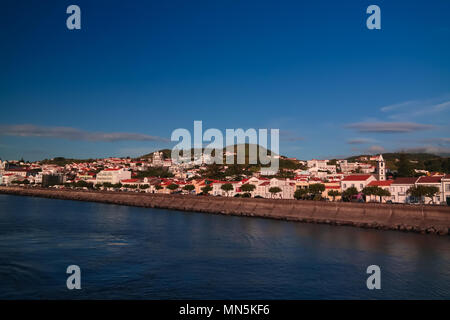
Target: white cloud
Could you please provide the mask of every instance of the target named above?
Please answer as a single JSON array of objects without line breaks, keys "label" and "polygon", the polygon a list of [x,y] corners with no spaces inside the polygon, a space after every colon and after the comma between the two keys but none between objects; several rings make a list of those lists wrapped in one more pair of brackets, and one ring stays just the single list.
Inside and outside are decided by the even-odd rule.
[{"label": "white cloud", "polygon": [[359,132],[386,133],[406,133],[418,131],[426,130],[434,128],[434,126],[430,125],[416,123],[410,122],[360,122],[358,123],[354,123],[346,125],[347,128],[354,129]]},{"label": "white cloud", "polygon": [[40,126],[28,124],[21,124],[19,125],[0,125],[0,135],[26,137],[35,137],[58,138],[70,140],[93,141],[115,142],[118,141],[151,141],[168,142],[168,139],[160,137],[137,133],[113,132],[91,132],[69,127],[60,127]]}]

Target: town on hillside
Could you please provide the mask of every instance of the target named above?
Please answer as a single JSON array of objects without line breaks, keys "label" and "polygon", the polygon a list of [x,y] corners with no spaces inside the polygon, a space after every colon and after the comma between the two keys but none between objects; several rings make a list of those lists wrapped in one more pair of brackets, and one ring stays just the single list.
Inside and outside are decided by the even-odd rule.
[{"label": "town on hillside", "polygon": [[279,199],[296,199],[330,201],[377,202],[392,203],[450,205],[450,172],[435,172],[414,168],[415,161],[401,155],[387,162],[382,155],[370,156],[360,156],[352,159],[312,160],[306,161],[280,156],[280,169],[276,172],[266,167],[258,165],[224,165],[208,164],[208,159],[177,164],[173,163],[167,152],[157,151],[140,158],[114,158],[79,160],[60,158],[33,162],[17,161],[0,161],[0,185],[29,187],[101,190],[121,192],[130,192],[205,195],[227,197],[245,197]]}]

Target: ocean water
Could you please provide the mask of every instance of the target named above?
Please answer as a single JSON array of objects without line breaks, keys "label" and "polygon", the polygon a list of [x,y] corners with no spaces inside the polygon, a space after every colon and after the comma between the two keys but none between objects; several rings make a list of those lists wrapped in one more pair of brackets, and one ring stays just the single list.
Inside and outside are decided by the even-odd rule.
[{"label": "ocean water", "polygon": [[[157,209],[152,209],[72,201],[4,195],[0,195],[0,299],[419,299],[450,299],[450,237],[365,229],[350,227],[299,223],[247,217],[235,217]],[[66,286],[67,275],[66,270],[69,265],[78,265],[81,270],[81,290],[68,290]],[[378,265],[381,269],[381,290],[368,290],[366,284],[368,265]]]}]

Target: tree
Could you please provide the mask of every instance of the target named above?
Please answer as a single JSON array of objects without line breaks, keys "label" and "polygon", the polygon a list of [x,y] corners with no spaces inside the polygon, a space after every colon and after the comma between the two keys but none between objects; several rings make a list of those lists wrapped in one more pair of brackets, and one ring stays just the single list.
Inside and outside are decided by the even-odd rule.
[{"label": "tree", "polygon": [[276,194],[282,191],[281,188],[277,187],[271,187],[269,190],[269,191],[272,195],[272,197]]},{"label": "tree", "polygon": [[357,189],[354,187],[349,187],[349,188],[345,190],[342,194],[342,197],[349,201],[351,198],[359,193]]},{"label": "tree", "polygon": [[301,199],[305,199],[308,194],[308,189],[306,188],[299,188],[301,187],[297,188],[294,194],[294,198],[298,200]]},{"label": "tree", "polygon": [[229,194],[229,192],[233,190],[234,190],[234,188],[232,184],[230,183],[226,183],[222,185],[221,188],[221,189],[227,193],[228,196]]},{"label": "tree", "polygon": [[363,188],[362,192],[366,197],[374,195],[377,195],[379,191],[378,192],[379,187],[377,186],[365,186],[367,187]]},{"label": "tree", "polygon": [[195,189],[195,186],[191,184],[188,184],[184,186],[183,189],[184,190],[189,192],[189,193]]},{"label": "tree", "polygon": [[248,184],[244,184],[239,188],[244,192],[251,192],[255,190],[256,186],[252,184],[246,183]]},{"label": "tree", "polygon": [[405,154],[400,154],[398,165],[397,176],[400,177],[410,177],[414,176],[414,171],[409,160]]},{"label": "tree", "polygon": [[169,190],[174,191],[178,189],[179,187],[179,185],[174,183],[171,184],[167,186],[167,187]]},{"label": "tree", "polygon": [[312,194],[314,200],[320,200],[322,194],[325,189],[325,185],[320,183],[316,183],[309,185],[308,189],[310,194]]},{"label": "tree", "polygon": [[376,195],[380,197],[380,202],[381,204],[382,200],[383,197],[387,197],[391,196],[391,194],[389,190],[381,188],[378,188]]},{"label": "tree", "polygon": [[160,185],[155,185],[155,189],[158,190],[160,190],[164,188]]},{"label": "tree", "polygon": [[146,184],[142,184],[142,186],[141,184],[139,188],[142,190],[148,189],[150,186]]},{"label": "tree", "polygon": [[108,182],[104,182],[106,183],[103,183],[103,186],[106,188],[112,188],[113,186],[114,185]]},{"label": "tree", "polygon": [[429,186],[420,185],[411,187],[407,190],[407,194],[408,194],[420,200],[421,204],[425,200],[422,198],[427,197],[431,198],[430,202],[434,204],[434,196],[439,192],[439,188],[435,186]]},{"label": "tree", "polygon": [[205,195],[209,193],[212,189],[212,187],[208,185],[206,186],[201,188],[203,194]]},{"label": "tree", "polygon": [[435,186],[426,186],[426,189],[425,196],[431,198],[431,200],[430,202],[434,204],[434,199],[435,195],[439,192],[439,188]]},{"label": "tree", "polygon": [[330,190],[328,193],[328,195],[332,197],[333,199],[334,202],[335,200],[335,198],[340,195],[342,194],[337,190]]}]

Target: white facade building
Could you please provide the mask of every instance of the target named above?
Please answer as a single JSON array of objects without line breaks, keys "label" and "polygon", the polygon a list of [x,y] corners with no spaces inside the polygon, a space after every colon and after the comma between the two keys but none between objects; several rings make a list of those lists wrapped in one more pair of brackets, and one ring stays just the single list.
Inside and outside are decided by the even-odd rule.
[{"label": "white facade building", "polygon": [[131,172],[122,168],[118,169],[106,169],[99,172],[96,177],[96,184],[100,184],[107,183],[116,184],[120,182],[120,180],[130,179],[131,177]]},{"label": "white facade building", "polygon": [[403,177],[405,178],[400,177],[400,178],[395,179],[391,185],[389,190],[391,194],[391,198],[393,202],[398,203],[408,203],[412,201],[413,200],[411,196],[407,194],[408,189],[414,186],[416,182],[419,179],[416,177]]}]

